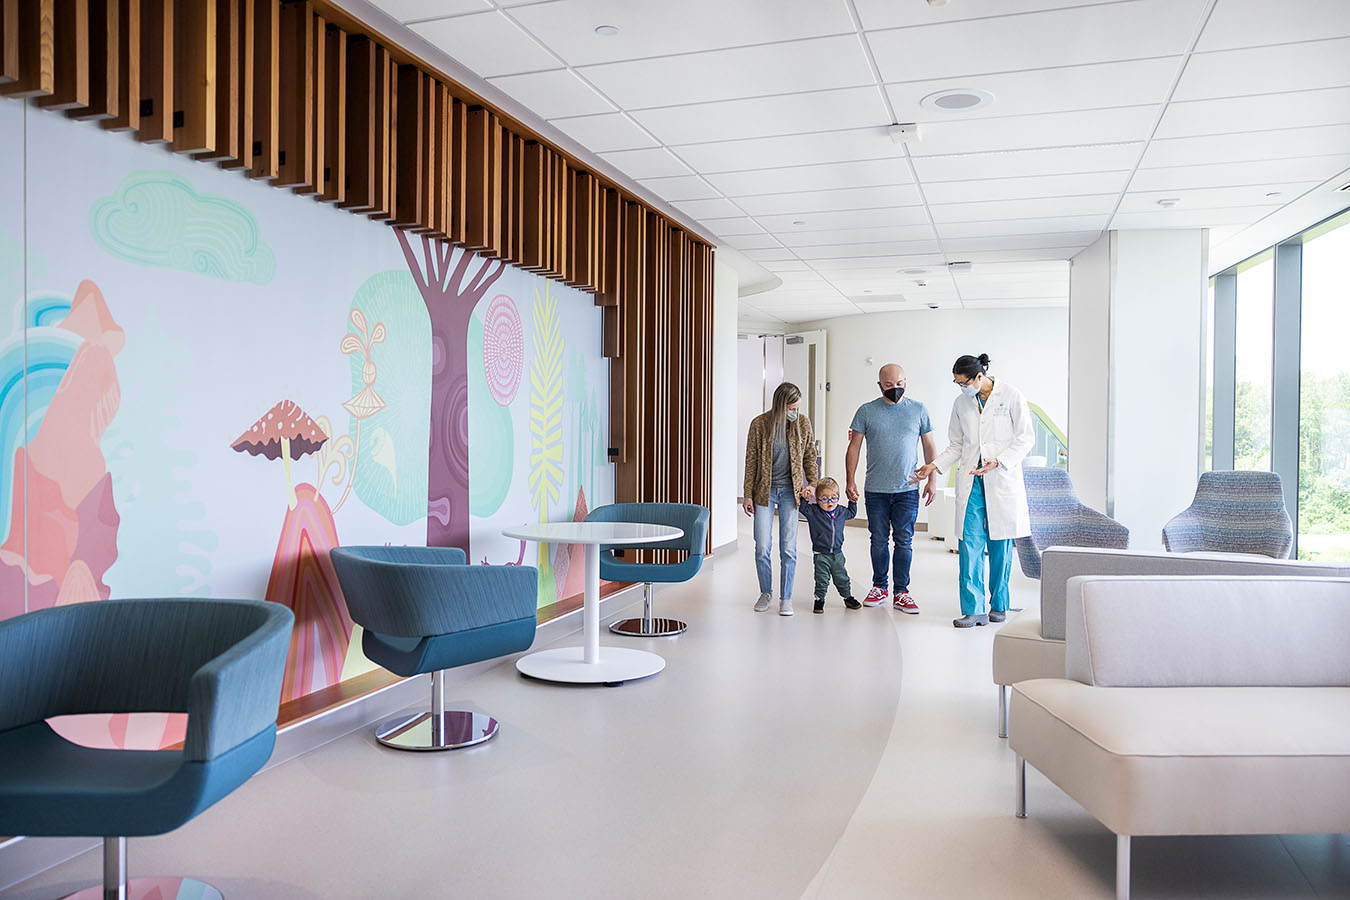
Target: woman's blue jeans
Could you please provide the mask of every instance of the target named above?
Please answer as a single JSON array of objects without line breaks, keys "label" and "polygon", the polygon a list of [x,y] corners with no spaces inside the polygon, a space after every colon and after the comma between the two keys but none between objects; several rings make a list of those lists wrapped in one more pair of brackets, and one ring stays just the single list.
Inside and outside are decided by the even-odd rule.
[{"label": "woman's blue jeans", "polygon": [[798,522],[797,497],[792,487],[771,488],[768,506],[755,505],[753,522],[755,546],[755,559],[760,593],[772,594],[772,572],[771,561],[772,539],[772,520],[777,509],[779,524],[779,553],[781,572],[781,599],[790,599],[795,572]]},{"label": "woman's blue jeans", "polygon": [[963,615],[986,615],[984,561],[986,545],[989,558],[989,594],[990,606],[993,610],[1006,612],[1009,607],[1009,582],[1014,544],[1012,539],[993,540],[989,538],[987,508],[982,475],[974,479],[962,524],[962,537],[959,544],[960,600]]}]

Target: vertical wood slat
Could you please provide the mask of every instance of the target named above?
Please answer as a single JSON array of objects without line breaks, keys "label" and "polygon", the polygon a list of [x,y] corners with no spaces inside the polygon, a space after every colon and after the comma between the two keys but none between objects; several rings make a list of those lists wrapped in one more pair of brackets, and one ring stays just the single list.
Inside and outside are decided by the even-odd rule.
[{"label": "vertical wood slat", "polygon": [[514,259],[514,246],[515,168],[513,136],[510,131],[502,128],[499,149],[500,183],[499,188],[500,200],[499,245],[498,250],[501,257],[508,260]]},{"label": "vertical wood slat", "polygon": [[382,46],[377,51],[376,78],[377,129],[376,152],[376,207],[369,214],[372,219],[385,220],[392,216],[394,209],[393,180],[396,163],[398,116],[397,64]]},{"label": "vertical wood slat", "polygon": [[365,36],[353,35],[347,39],[347,67],[345,136],[346,174],[343,196],[337,206],[356,212],[372,211],[375,203],[376,153],[376,45]]},{"label": "vertical wood slat", "polygon": [[436,218],[437,213],[436,190],[437,183],[436,162],[436,146],[439,124],[436,114],[436,99],[437,85],[434,79],[425,73],[420,73],[422,82],[422,96],[419,112],[421,123],[421,133],[418,147],[421,175],[418,187],[420,198],[420,214],[418,218],[417,232],[434,236],[440,231]]},{"label": "vertical wood slat", "polygon": [[309,40],[311,75],[309,126],[310,151],[304,182],[294,188],[296,194],[320,194],[324,183],[324,148],[326,133],[327,98],[326,83],[326,63],[327,59],[326,42],[327,22],[322,16],[317,14],[312,17]]},{"label": "vertical wood slat", "polygon": [[68,111],[67,115],[76,120],[105,120],[117,115],[119,95],[119,58],[120,32],[119,21],[120,5],[118,0],[90,0],[87,4],[89,96],[86,105]]},{"label": "vertical wood slat", "polygon": [[252,132],[248,154],[250,158],[249,175],[254,178],[276,179],[279,171],[280,119],[280,8],[278,0],[248,0],[254,4],[254,38],[253,42],[254,66]]},{"label": "vertical wood slat", "polygon": [[278,108],[279,122],[279,171],[273,182],[277,187],[308,187],[313,179],[313,141],[314,35],[315,19],[309,0],[295,0],[281,6],[279,54],[280,87]]},{"label": "vertical wood slat", "polygon": [[236,161],[241,157],[240,110],[245,50],[243,40],[242,15],[248,0],[216,0],[215,84],[213,145],[211,149],[198,153],[195,158],[202,161]]},{"label": "vertical wood slat", "polygon": [[[255,54],[256,27],[255,22],[257,0],[229,0],[230,10],[223,5],[218,12],[218,27],[220,15],[229,15],[232,34],[229,43],[234,49],[234,58],[229,65],[228,84],[223,84],[217,100],[225,105],[223,111],[218,105],[218,115],[223,112],[231,118],[228,123],[218,118],[218,139],[221,145],[215,155],[221,167],[227,169],[250,168],[252,164],[254,101],[256,73]],[[219,77],[223,82],[227,77],[224,68],[219,68]],[[226,46],[223,40],[218,46]]]},{"label": "vertical wood slat", "polygon": [[522,237],[518,262],[521,267],[530,271],[538,271],[542,268],[543,220],[543,171],[545,150],[537,141],[526,141],[523,148],[521,217]]},{"label": "vertical wood slat", "polygon": [[589,172],[574,172],[571,180],[574,193],[574,198],[571,208],[571,218],[573,239],[571,249],[571,278],[568,283],[580,286],[590,283],[590,260],[591,248],[590,239],[593,226],[594,208],[591,201],[594,178]]},{"label": "vertical wood slat", "polygon": [[397,147],[395,157],[394,204],[391,224],[398,227],[416,228],[422,223],[422,163],[423,109],[425,93],[425,77],[415,66],[403,65],[398,68],[396,93],[398,118],[396,133]]},{"label": "vertical wood slat", "polygon": [[20,39],[20,27],[19,0],[0,0],[0,86],[11,83],[19,79],[21,73],[19,55]]},{"label": "vertical wood slat", "polygon": [[429,102],[434,130],[430,140],[430,153],[427,176],[430,193],[429,221],[432,234],[442,239],[450,234],[449,184],[450,180],[449,162],[451,97],[447,85],[432,80]]},{"label": "vertical wood slat", "polygon": [[513,259],[519,259],[525,239],[525,209],[526,205],[525,190],[525,139],[519,135],[512,134],[514,169],[512,176],[514,201],[511,217],[514,229],[513,245],[515,249]]},{"label": "vertical wood slat", "polygon": [[480,107],[468,109],[466,176],[467,205],[465,227],[465,245],[472,249],[484,251],[493,256],[501,256],[501,146],[503,131],[495,113]]},{"label": "vertical wood slat", "polygon": [[56,0],[54,7],[54,43],[53,47],[54,81],[52,94],[37,99],[39,107],[54,110],[67,110],[88,107],[90,94],[89,75],[89,19],[88,0]]},{"label": "vertical wood slat", "polygon": [[452,99],[449,106],[449,182],[447,189],[450,219],[448,237],[458,243],[466,243],[468,196],[467,182],[468,170],[467,158],[468,144],[468,106],[459,99]]},{"label": "vertical wood slat", "polygon": [[216,0],[174,0],[173,55],[172,82],[173,86],[172,149],[178,153],[209,153],[215,149],[217,33]]},{"label": "vertical wood slat", "polygon": [[140,77],[140,120],[137,139],[145,143],[166,143],[172,141],[173,81],[173,0],[141,0]]},{"label": "vertical wood slat", "polygon": [[346,124],[347,108],[346,92],[348,83],[347,68],[348,35],[336,25],[328,24],[321,37],[327,77],[319,89],[325,99],[325,114],[323,122],[323,152],[320,157],[320,173],[323,187],[317,198],[324,202],[341,202],[345,196],[346,174],[347,128]]},{"label": "vertical wood slat", "polygon": [[9,62],[17,74],[11,82],[0,86],[0,94],[21,98],[51,95],[56,90],[55,53],[55,0],[19,0],[17,11],[8,13],[5,17],[15,19],[14,38],[9,40],[9,27],[6,25],[6,40],[13,45],[14,59]]},{"label": "vertical wood slat", "polygon": [[100,124],[109,131],[139,130],[140,66],[140,0],[109,0],[110,7],[115,1],[117,8],[117,47],[116,110],[110,110],[111,116]]}]

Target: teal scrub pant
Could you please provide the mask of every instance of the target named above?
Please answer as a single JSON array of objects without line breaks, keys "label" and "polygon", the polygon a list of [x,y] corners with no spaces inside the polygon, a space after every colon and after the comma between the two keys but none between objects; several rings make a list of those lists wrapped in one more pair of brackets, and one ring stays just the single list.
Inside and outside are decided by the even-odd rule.
[{"label": "teal scrub pant", "polygon": [[960,583],[960,602],[963,615],[986,615],[985,598],[984,557],[987,546],[989,561],[989,593],[990,605],[993,610],[1006,612],[1010,606],[1008,589],[1014,548],[1013,539],[993,540],[989,538],[987,509],[982,475],[974,479],[964,516],[959,551]]}]

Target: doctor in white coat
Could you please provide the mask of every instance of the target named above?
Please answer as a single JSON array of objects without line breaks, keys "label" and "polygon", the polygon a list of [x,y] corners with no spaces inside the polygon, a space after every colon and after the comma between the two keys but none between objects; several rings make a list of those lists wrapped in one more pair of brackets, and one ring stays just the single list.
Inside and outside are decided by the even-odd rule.
[{"label": "doctor in white coat", "polygon": [[[929,464],[916,468],[914,483],[958,464],[956,522],[959,547],[961,617],[953,621],[954,627],[963,628],[1004,621],[1009,605],[1008,587],[1014,550],[1014,538],[1030,535],[1030,523],[1021,462],[1034,445],[1035,437],[1030,410],[1020,390],[988,375],[989,356],[961,356],[953,366],[953,381],[963,393],[953,404],[949,427],[949,446]],[[988,594],[989,604],[986,608],[985,548],[989,556]]]}]

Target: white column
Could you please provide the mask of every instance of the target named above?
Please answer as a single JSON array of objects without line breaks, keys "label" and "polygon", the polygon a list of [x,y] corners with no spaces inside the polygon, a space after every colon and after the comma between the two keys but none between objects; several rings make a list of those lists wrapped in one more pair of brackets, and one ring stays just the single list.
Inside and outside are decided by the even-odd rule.
[{"label": "white column", "polygon": [[1162,525],[1191,502],[1200,468],[1207,257],[1207,233],[1200,229],[1109,232],[1073,260],[1070,303],[1069,432],[1070,473],[1084,502],[1102,509],[1130,528],[1132,547],[1160,547]]},{"label": "white column", "polygon": [[742,488],[738,453],[743,453],[743,447],[737,446],[743,437],[738,426],[738,369],[737,320],[739,279],[735,268],[716,261],[713,306],[713,401],[712,501],[710,526],[712,547],[716,548],[735,543],[737,536],[738,499]]}]

